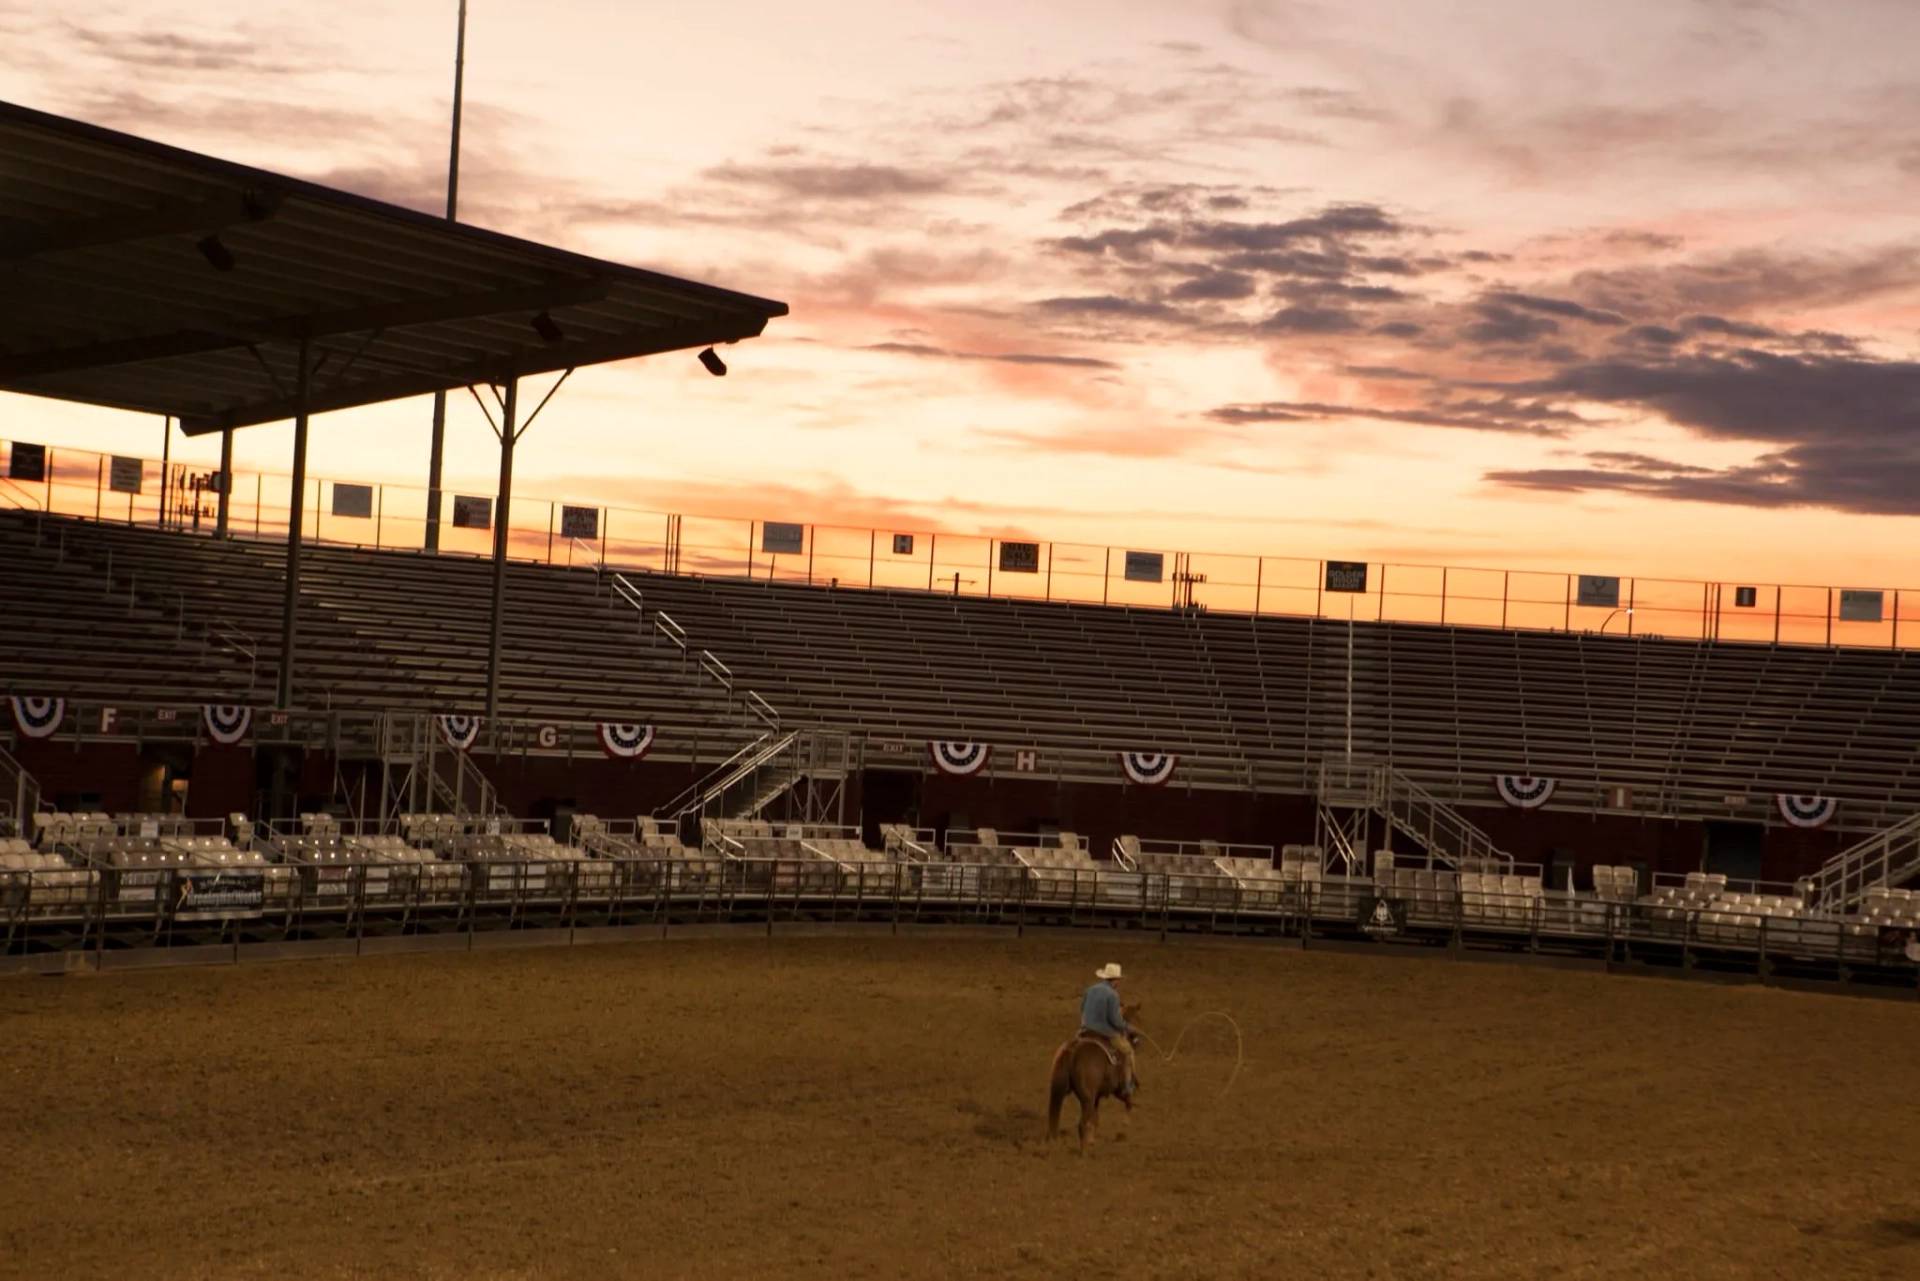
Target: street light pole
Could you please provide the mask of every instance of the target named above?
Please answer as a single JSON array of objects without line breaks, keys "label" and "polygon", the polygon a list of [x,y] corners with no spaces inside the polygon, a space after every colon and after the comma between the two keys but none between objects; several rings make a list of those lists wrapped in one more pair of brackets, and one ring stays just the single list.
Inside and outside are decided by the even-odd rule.
[{"label": "street light pole", "polygon": [[[446,391],[438,390],[433,395],[432,426],[424,547],[429,553],[439,550],[446,406]],[[468,0],[460,0],[458,11],[455,71],[446,210],[446,217],[450,222],[456,219],[464,72],[464,48]]]},{"label": "street light pole", "polygon": [[1614,609],[1603,622],[1599,630],[1601,634],[1605,634],[1606,627],[1616,616],[1624,614],[1630,617],[1634,612],[1633,607],[1623,607]]}]

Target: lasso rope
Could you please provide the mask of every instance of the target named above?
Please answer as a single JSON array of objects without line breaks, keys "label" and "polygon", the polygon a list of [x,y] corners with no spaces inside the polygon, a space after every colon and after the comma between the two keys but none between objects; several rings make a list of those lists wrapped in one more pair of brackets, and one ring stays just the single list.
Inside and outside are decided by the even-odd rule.
[{"label": "lasso rope", "polygon": [[1180,1032],[1171,1051],[1162,1050],[1158,1042],[1149,1034],[1142,1029],[1139,1034],[1161,1057],[1163,1062],[1171,1063],[1177,1055],[1186,1036],[1193,1027],[1205,1020],[1212,1018],[1224,1019],[1233,1030],[1236,1040],[1236,1061],[1232,1072],[1219,1094],[1223,1099],[1237,1078],[1244,1064],[1244,1045],[1242,1033],[1236,1021],[1224,1011],[1210,1011],[1191,1019]]}]

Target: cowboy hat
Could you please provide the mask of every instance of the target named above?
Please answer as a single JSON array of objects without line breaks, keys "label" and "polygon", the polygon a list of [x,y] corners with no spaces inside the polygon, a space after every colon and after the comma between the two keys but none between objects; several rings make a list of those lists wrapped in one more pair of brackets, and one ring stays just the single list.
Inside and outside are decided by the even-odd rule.
[{"label": "cowboy hat", "polygon": [[1123,978],[1121,966],[1117,963],[1109,962],[1096,971],[1096,978],[1104,980],[1117,980]]}]

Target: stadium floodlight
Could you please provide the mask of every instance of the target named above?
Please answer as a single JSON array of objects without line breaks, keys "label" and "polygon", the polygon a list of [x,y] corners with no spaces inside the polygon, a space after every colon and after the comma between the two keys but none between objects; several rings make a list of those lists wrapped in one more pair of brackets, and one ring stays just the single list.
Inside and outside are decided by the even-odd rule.
[{"label": "stadium floodlight", "polygon": [[727,373],[727,367],[724,362],[714,349],[710,347],[699,353],[698,358],[701,364],[715,377],[724,377]]},{"label": "stadium floodlight", "polygon": [[531,326],[546,343],[555,344],[565,341],[564,332],[547,310],[543,310],[531,318]]},{"label": "stadium floodlight", "polygon": [[224,244],[216,233],[198,241],[196,247],[205,260],[217,271],[229,272],[235,269],[236,261],[232,253]]}]

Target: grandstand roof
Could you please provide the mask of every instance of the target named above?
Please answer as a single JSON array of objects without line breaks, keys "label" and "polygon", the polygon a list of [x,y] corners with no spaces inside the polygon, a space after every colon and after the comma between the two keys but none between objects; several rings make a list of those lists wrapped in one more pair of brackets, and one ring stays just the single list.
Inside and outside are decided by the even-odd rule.
[{"label": "grandstand roof", "polygon": [[314,357],[309,409],[318,413],[490,381],[754,337],[786,304],[564,251],[0,101],[0,389],[179,418],[189,435],[294,417],[299,341],[308,339]]}]

